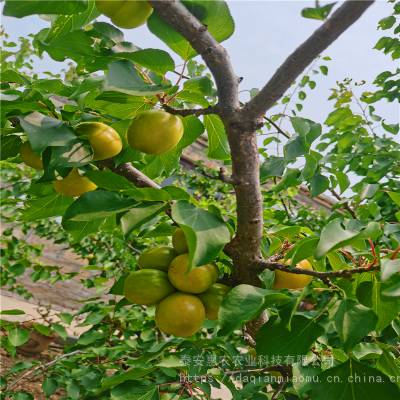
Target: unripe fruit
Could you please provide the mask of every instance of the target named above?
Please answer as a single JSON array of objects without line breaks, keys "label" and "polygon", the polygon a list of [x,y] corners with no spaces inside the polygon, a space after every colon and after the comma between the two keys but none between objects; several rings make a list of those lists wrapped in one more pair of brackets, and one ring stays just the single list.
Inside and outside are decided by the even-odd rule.
[{"label": "unripe fruit", "polygon": [[[301,289],[308,285],[312,281],[312,276],[299,274],[295,274],[282,271],[278,270],[275,270],[275,278],[274,282],[273,289],[285,289],[283,288],[292,289]],[[300,262],[295,267],[308,270],[313,270],[312,266],[309,261],[305,259]]]},{"label": "unripe fruit", "polygon": [[185,293],[177,292],[167,297],[157,305],[155,317],[156,325],[162,332],[176,336],[183,337],[191,336],[201,328],[205,318],[205,309],[198,297]]},{"label": "unripe fruit", "polygon": [[168,276],[172,284],[179,290],[183,292],[194,293],[198,294],[206,291],[212,284],[216,282],[218,275],[218,271],[215,265],[209,264],[193,268],[189,273],[189,259],[188,254],[182,254],[172,261],[168,271]]},{"label": "unripe fruit", "polygon": [[143,252],[139,257],[138,262],[138,266],[142,269],[156,269],[164,271],[167,271],[172,261],[176,257],[176,253],[173,248],[165,246],[160,246],[152,249],[149,249]]},{"label": "unripe fruit", "polygon": [[148,154],[158,155],[167,152],[176,146],[182,137],[184,130],[183,124],[181,120],[178,116],[173,115],[161,110],[149,110],[138,114],[132,122],[127,133],[127,139],[129,144],[132,148]]},{"label": "unripe fruit", "polygon": [[181,254],[188,253],[188,246],[186,238],[184,233],[182,229],[181,228],[177,228],[174,233],[172,237],[172,243],[174,248],[178,254]]},{"label": "unripe fruit", "polygon": [[223,284],[219,283],[215,283],[205,292],[198,296],[202,302],[205,307],[206,314],[206,318],[210,320],[214,320],[218,319],[218,315],[219,309],[224,297],[228,293],[231,288]]},{"label": "unripe fruit", "polygon": [[144,269],[142,270],[134,271],[125,279],[124,286],[124,295],[130,302],[143,305],[152,305],[157,303],[164,298],[175,291],[175,289],[171,284],[166,273],[162,271],[154,269]]},{"label": "unripe fruit", "polygon": [[21,145],[20,150],[20,155],[23,162],[27,165],[35,169],[39,170],[43,169],[43,163],[41,158],[40,155],[34,152],[29,142],[26,142]]},{"label": "unripe fruit", "polygon": [[88,140],[94,152],[93,157],[93,161],[108,159],[115,156],[121,152],[122,148],[122,141],[118,133],[111,127],[105,124],[98,122],[85,122],[80,124],[76,127],[76,131],[79,136],[85,136]]},{"label": "unripe fruit", "polygon": [[123,28],[135,28],[144,24],[152,13],[153,9],[147,1],[139,0],[96,0],[96,7],[101,13],[109,17],[116,26]]},{"label": "unripe fruit", "polygon": [[80,196],[84,193],[95,190],[98,187],[86,177],[80,175],[77,169],[73,168],[69,174],[63,179],[57,180],[53,183],[55,190],[65,196],[73,197]]}]

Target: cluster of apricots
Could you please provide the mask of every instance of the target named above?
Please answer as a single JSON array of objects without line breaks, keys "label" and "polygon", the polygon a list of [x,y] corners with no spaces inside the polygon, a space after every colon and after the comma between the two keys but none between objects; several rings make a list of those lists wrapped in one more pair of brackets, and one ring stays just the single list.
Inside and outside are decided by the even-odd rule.
[{"label": "cluster of apricots", "polygon": [[[178,116],[173,115],[161,110],[149,110],[138,114],[132,121],[128,129],[127,136],[127,140],[130,146],[134,149],[148,154],[157,155],[164,153],[174,148],[178,143],[182,137],[184,129],[182,121]],[[76,126],[75,131],[79,138],[87,139],[93,150],[93,161],[98,161],[112,158],[120,153],[122,149],[122,141],[120,135],[112,127],[100,122],[85,122]],[[92,191],[96,189],[96,185],[86,177],[81,175],[77,168],[73,168],[66,177],[59,179],[54,182],[54,187],[57,192],[65,196],[76,197],[81,195],[86,192]],[[34,152],[29,142],[24,142],[21,146],[20,151],[20,155],[23,162],[27,165],[38,170],[43,169],[43,164],[41,155]]]},{"label": "cluster of apricots", "polygon": [[140,256],[138,260],[139,269],[131,273],[124,282],[124,296],[132,303],[143,305],[156,305],[155,321],[158,328],[164,333],[182,337],[189,337],[201,329],[205,319],[216,320],[218,316],[218,312],[223,299],[230,287],[220,283],[216,283],[218,276],[218,268],[213,264],[208,264],[190,269],[187,242],[182,228],[176,228],[172,238],[173,247],[161,246],[146,250]]}]

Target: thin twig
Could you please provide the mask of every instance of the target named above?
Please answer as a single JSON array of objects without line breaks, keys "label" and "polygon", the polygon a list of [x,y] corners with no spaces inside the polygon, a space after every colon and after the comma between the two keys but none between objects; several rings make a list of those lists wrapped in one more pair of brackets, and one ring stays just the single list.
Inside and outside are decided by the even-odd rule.
[{"label": "thin twig", "polygon": [[176,115],[186,116],[193,115],[198,116],[203,115],[214,114],[218,114],[219,110],[219,109],[218,105],[210,106],[206,108],[190,109],[177,109],[172,107],[167,104],[163,103],[165,104],[162,104],[163,109],[171,114]]},{"label": "thin twig", "polygon": [[10,390],[16,386],[19,382],[28,378],[33,375],[37,375],[35,374],[40,370],[44,371],[46,370],[61,360],[83,352],[82,350],[75,350],[75,351],[61,355],[57,357],[53,360],[45,364],[41,364],[30,370],[29,370],[13,382],[11,384],[8,388],[8,390]]},{"label": "thin twig", "polygon": [[308,270],[295,267],[296,268],[291,268],[284,264],[274,262],[264,261],[265,260],[257,262],[254,266],[256,271],[260,272],[266,269],[274,271],[274,270],[278,270],[294,274],[308,275],[322,280],[336,277],[351,278],[355,274],[361,273],[378,271],[379,267],[375,265],[369,268],[363,267],[359,267],[348,269],[339,270],[322,272],[313,270]]},{"label": "thin twig", "polygon": [[353,219],[357,219],[357,215],[356,214],[347,201],[343,201],[342,197],[333,189],[330,189],[330,191],[335,198],[339,201],[340,201],[344,208],[350,213],[353,218]]},{"label": "thin twig", "polygon": [[280,126],[279,126],[273,121],[269,118],[265,116],[264,117],[265,121],[266,120],[277,129],[278,132],[282,134],[282,135],[288,139],[292,138],[291,137],[289,134],[282,130]]}]

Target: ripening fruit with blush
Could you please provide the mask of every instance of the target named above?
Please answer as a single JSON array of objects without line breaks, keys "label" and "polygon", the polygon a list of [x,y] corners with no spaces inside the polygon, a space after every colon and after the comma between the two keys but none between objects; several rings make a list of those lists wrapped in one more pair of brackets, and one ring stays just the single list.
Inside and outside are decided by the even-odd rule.
[{"label": "ripening fruit with blush", "polygon": [[205,309],[202,303],[198,297],[190,294],[177,292],[163,299],[156,307],[155,321],[158,328],[165,333],[180,337],[187,337],[191,336],[201,329],[202,326],[205,319]]},{"label": "ripening fruit with blush", "polygon": [[225,296],[231,288],[230,287],[220,283],[215,283],[205,292],[198,296],[202,302],[205,307],[206,315],[206,319],[214,320],[218,319],[218,314],[220,306]]},{"label": "ripening fruit with blush", "polygon": [[164,271],[167,271],[172,261],[176,256],[177,254],[173,248],[166,246],[159,246],[154,248],[146,250],[139,257],[138,262],[138,266],[142,269],[156,269]]},{"label": "ripening fruit with blush", "polygon": [[152,13],[153,9],[147,1],[141,0],[96,0],[96,7],[101,13],[109,17],[114,24],[119,27],[128,29],[135,28],[144,24]]},{"label": "ripening fruit with blush", "polygon": [[[276,289],[301,289],[308,285],[312,281],[312,276],[300,274],[295,274],[282,271],[278,270],[275,270],[275,278],[273,288]],[[296,263],[296,268],[308,270],[313,270],[312,266],[308,260],[303,260],[297,264]]]},{"label": "ripening fruit with blush", "polygon": [[172,243],[174,248],[178,254],[181,254],[188,253],[188,246],[186,238],[184,233],[182,229],[181,228],[177,228],[174,233],[172,237]]},{"label": "ripening fruit with blush", "polygon": [[103,123],[97,122],[85,122],[78,125],[75,129],[78,135],[87,138],[93,150],[93,160],[95,161],[108,159],[113,157],[120,153],[122,149],[122,141],[118,133],[111,127]]},{"label": "ripening fruit with blush", "polygon": [[167,273],[156,269],[145,269],[132,272],[125,280],[124,285],[124,296],[132,303],[143,305],[152,305],[157,303],[161,300],[175,291],[175,289],[169,281]]},{"label": "ripening fruit with blush", "polygon": [[133,120],[127,132],[127,139],[129,144],[133,149],[138,150],[147,154],[157,155],[162,154],[174,148],[183,136],[184,127],[180,117],[173,115],[161,110],[150,110],[139,113]]},{"label": "ripening fruit with blush", "polygon": [[218,277],[218,270],[216,266],[212,264],[208,264],[201,266],[192,268],[189,273],[189,259],[188,254],[181,254],[172,261],[168,271],[168,276],[174,287],[183,292],[199,294],[209,289],[211,285],[215,283]]},{"label": "ripening fruit with blush", "polygon": [[31,146],[29,142],[26,142],[21,145],[20,150],[20,155],[23,162],[27,165],[35,169],[39,170],[43,169],[43,163],[40,155],[33,151]]},{"label": "ripening fruit with blush", "polygon": [[65,178],[57,180],[53,182],[54,187],[57,192],[65,196],[74,197],[80,196],[85,193],[91,191],[96,190],[97,186],[85,176],[81,176],[76,168],[73,168],[69,174]]}]

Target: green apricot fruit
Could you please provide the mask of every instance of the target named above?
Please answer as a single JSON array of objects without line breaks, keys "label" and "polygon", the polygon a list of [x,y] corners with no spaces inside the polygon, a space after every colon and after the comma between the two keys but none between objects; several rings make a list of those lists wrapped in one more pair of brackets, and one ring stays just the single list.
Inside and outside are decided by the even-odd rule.
[{"label": "green apricot fruit", "polygon": [[170,247],[166,246],[159,246],[145,251],[140,255],[138,260],[138,264],[141,269],[156,269],[164,271],[167,271],[172,261],[177,255],[174,249]]},{"label": "green apricot fruit", "polygon": [[134,271],[127,277],[124,283],[124,295],[130,302],[143,305],[150,305],[155,304],[167,296],[175,291],[175,289],[168,280],[168,276],[165,272],[155,269],[144,269],[142,270]]}]

